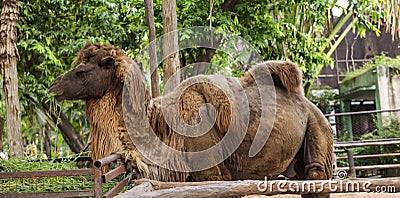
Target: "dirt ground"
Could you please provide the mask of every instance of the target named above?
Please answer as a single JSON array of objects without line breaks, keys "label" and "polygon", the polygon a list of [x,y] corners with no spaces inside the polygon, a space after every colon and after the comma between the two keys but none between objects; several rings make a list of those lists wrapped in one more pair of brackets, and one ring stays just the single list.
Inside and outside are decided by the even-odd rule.
[{"label": "dirt ground", "polygon": [[[331,193],[331,198],[400,198],[400,193],[333,193],[332,195]],[[301,198],[301,196],[299,195],[277,195],[273,196],[253,195],[249,195],[251,196],[246,196],[243,198]]]}]

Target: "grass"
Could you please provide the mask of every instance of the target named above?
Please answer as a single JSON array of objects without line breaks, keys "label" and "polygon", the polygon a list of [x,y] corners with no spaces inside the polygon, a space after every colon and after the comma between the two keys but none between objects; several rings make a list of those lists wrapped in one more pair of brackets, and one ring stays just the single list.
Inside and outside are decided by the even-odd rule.
[{"label": "grass", "polygon": [[[0,198],[2,194],[10,193],[33,192],[60,192],[65,191],[86,190],[90,190],[94,189],[94,180],[93,176],[71,176],[67,177],[46,177],[36,178],[14,179],[16,178],[8,179],[0,179]],[[26,171],[49,170],[77,170],[79,169],[75,160],[77,158],[73,158],[66,159],[61,162],[57,162],[44,160],[16,159],[6,160],[0,160],[0,172],[19,172]],[[103,195],[124,178],[120,176],[103,185]]]}]

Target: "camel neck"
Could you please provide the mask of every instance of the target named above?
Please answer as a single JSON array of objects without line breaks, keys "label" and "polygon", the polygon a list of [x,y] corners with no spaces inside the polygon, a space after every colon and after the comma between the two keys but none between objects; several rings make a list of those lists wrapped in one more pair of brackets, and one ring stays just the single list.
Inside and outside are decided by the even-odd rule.
[{"label": "camel neck", "polygon": [[100,99],[91,99],[86,102],[86,115],[90,123],[90,137],[91,145],[90,149],[93,160],[97,160],[118,151],[122,150],[122,144],[118,137],[119,132],[118,129],[123,123],[122,115],[120,110],[121,102],[117,102],[117,98],[113,93],[108,93]]}]

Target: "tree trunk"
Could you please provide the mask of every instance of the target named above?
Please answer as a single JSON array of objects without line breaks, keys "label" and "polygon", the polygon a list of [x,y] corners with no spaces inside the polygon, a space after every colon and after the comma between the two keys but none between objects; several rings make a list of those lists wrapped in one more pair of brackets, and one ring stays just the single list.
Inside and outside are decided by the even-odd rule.
[{"label": "tree trunk", "polygon": [[3,134],[4,124],[4,120],[1,116],[0,118],[0,152],[4,151],[3,150]]},{"label": "tree trunk", "polygon": [[150,59],[151,83],[151,87],[152,97],[154,98],[160,96],[159,79],[158,68],[158,64],[156,52],[156,46],[154,40],[155,42],[156,37],[156,33],[154,21],[154,17],[153,0],[144,0],[145,5],[146,19],[149,29],[149,38],[150,44],[149,48],[150,52],[149,51]]},{"label": "tree trunk", "polygon": [[51,147],[50,136],[48,130],[47,131],[45,127],[42,127],[41,130],[42,130],[43,140],[44,149],[45,149],[44,151],[48,158],[49,157],[50,159],[51,155]]},{"label": "tree trunk", "polygon": [[[43,107],[45,108],[47,112],[49,112],[53,120],[57,125],[57,126],[60,130],[64,139],[70,148],[74,153],[78,153],[82,151],[85,147],[84,143],[80,135],[79,136],[75,129],[71,124],[65,114],[62,113],[62,112],[58,115],[54,110],[50,109],[50,107],[48,103],[42,103]],[[58,118],[62,119],[58,122]]]},{"label": "tree trunk", "polygon": [[[178,38],[177,25],[176,4],[176,0],[162,0],[162,16],[164,37],[163,42],[163,53],[166,58],[163,62],[163,68],[164,80],[163,78],[164,85],[167,83],[171,76],[175,74],[176,71],[180,68],[178,48]],[[176,78],[173,85],[177,85],[181,79]]]},{"label": "tree trunk", "polygon": [[1,39],[0,54],[0,65],[2,69],[3,84],[6,106],[6,121],[8,138],[9,150],[10,155],[14,157],[23,157],[23,146],[21,128],[21,122],[20,107],[18,93],[17,61],[18,51],[16,46],[17,40],[18,3],[18,0],[4,0],[1,16],[1,24],[0,35]]}]

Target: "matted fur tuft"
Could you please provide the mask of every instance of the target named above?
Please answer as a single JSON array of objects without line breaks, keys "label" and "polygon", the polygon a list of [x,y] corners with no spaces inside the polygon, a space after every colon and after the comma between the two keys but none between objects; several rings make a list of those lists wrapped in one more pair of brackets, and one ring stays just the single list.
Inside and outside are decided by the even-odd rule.
[{"label": "matted fur tuft", "polygon": [[275,60],[273,61],[267,61],[260,64],[256,65],[250,69],[250,71],[245,74],[244,78],[248,78],[252,75],[250,74],[269,73],[272,78],[275,85],[276,86],[284,88],[290,92],[304,95],[304,92],[302,84],[302,79],[303,75],[300,69],[297,65],[292,62],[288,61],[283,61]]},{"label": "matted fur tuft", "polygon": [[99,53],[107,53],[102,56],[110,56],[114,58],[115,60],[116,70],[115,68],[116,73],[116,77],[119,78],[122,84],[125,80],[127,69],[129,69],[130,64],[131,64],[135,63],[130,58],[126,56],[122,50],[118,47],[114,47],[113,45],[109,44],[99,44],[95,43],[87,42],[85,46],[79,51],[77,56],[74,60],[72,64],[78,64],[83,62],[87,62],[90,58]]}]

